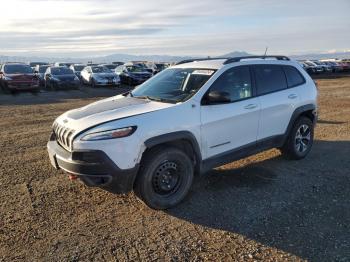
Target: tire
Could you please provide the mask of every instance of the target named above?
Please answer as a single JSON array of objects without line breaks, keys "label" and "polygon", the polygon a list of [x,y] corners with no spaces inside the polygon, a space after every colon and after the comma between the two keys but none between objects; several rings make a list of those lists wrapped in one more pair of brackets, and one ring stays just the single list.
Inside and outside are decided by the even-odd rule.
[{"label": "tire", "polygon": [[95,82],[93,78],[91,80],[91,88],[96,88]]},{"label": "tire", "polygon": [[301,117],[296,120],[294,124],[284,145],[281,150],[283,155],[290,159],[297,160],[305,158],[311,150],[313,144],[314,134],[314,127],[313,123],[309,118],[305,117]]},{"label": "tire", "polygon": [[135,193],[145,204],[154,209],[168,209],[180,203],[186,196],[192,184],[194,173],[194,168],[191,159],[182,151],[176,148],[170,147],[159,147],[148,152],[142,161],[141,167],[135,183],[134,189]]},{"label": "tire", "polygon": [[131,78],[128,78],[127,85],[130,87],[134,86],[133,85]]},{"label": "tire", "polygon": [[11,92],[12,91],[8,88],[6,83],[3,83],[1,86],[2,89],[4,94],[10,94]]}]

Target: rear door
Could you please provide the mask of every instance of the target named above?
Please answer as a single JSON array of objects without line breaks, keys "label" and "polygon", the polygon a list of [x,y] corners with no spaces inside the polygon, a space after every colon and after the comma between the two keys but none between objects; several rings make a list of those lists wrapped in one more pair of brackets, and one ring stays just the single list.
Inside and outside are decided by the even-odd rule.
[{"label": "rear door", "polygon": [[227,70],[215,81],[208,91],[221,91],[229,93],[231,101],[230,103],[214,104],[202,104],[201,109],[201,124],[202,148],[205,149],[205,159],[249,144],[254,146],[256,141],[258,126],[260,109],[259,100],[255,96],[255,92],[252,83],[250,68],[249,66],[238,66]]},{"label": "rear door", "polygon": [[[265,65],[253,65],[253,69],[256,83],[257,91],[261,107],[261,115],[259,124],[257,141],[284,134],[294,111],[300,100],[298,86],[288,85],[291,80],[287,82],[287,78],[284,66],[280,65],[267,64]],[[286,71],[290,69],[288,66]]]}]

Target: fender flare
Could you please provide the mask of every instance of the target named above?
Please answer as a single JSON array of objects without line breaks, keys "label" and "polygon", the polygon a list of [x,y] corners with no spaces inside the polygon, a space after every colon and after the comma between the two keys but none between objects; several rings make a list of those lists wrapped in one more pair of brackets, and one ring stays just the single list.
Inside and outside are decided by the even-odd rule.
[{"label": "fender flare", "polygon": [[198,163],[199,164],[200,164],[202,160],[202,156],[200,148],[198,142],[196,138],[191,132],[187,131],[178,131],[174,132],[168,133],[154,137],[147,139],[144,143],[147,148],[149,148],[153,147],[157,145],[163,144],[168,142],[172,142],[178,140],[186,140],[190,142],[191,144],[197,159]]},{"label": "fender flare", "polygon": [[[302,106],[301,106],[295,109],[292,115],[288,125],[285,133],[285,137],[284,141],[286,140],[295,122],[300,116],[302,114],[305,112],[310,111],[310,110],[315,111],[316,109],[316,105],[312,104],[307,104]],[[315,115],[314,124],[316,123],[317,119],[317,115]]]}]

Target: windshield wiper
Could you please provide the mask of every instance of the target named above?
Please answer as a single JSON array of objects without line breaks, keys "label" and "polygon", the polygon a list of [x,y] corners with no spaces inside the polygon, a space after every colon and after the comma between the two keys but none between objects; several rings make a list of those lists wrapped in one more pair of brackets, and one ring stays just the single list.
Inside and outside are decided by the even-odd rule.
[{"label": "windshield wiper", "polygon": [[157,97],[147,96],[134,96],[135,98],[144,99],[150,100],[153,101],[168,103],[177,103],[177,101],[169,99]]}]

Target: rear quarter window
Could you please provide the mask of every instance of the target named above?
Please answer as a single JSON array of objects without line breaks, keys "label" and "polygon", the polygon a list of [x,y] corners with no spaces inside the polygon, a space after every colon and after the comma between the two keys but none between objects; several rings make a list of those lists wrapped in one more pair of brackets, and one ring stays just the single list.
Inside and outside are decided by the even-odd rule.
[{"label": "rear quarter window", "polygon": [[301,85],[305,83],[305,80],[301,73],[300,74],[299,70],[292,66],[283,66],[283,68],[285,72],[287,80],[288,87],[293,87]]},{"label": "rear quarter window", "polygon": [[257,91],[258,95],[262,95],[278,91],[283,90],[288,88],[285,74],[281,66],[279,65],[255,65],[254,68],[254,72],[256,81]]}]

